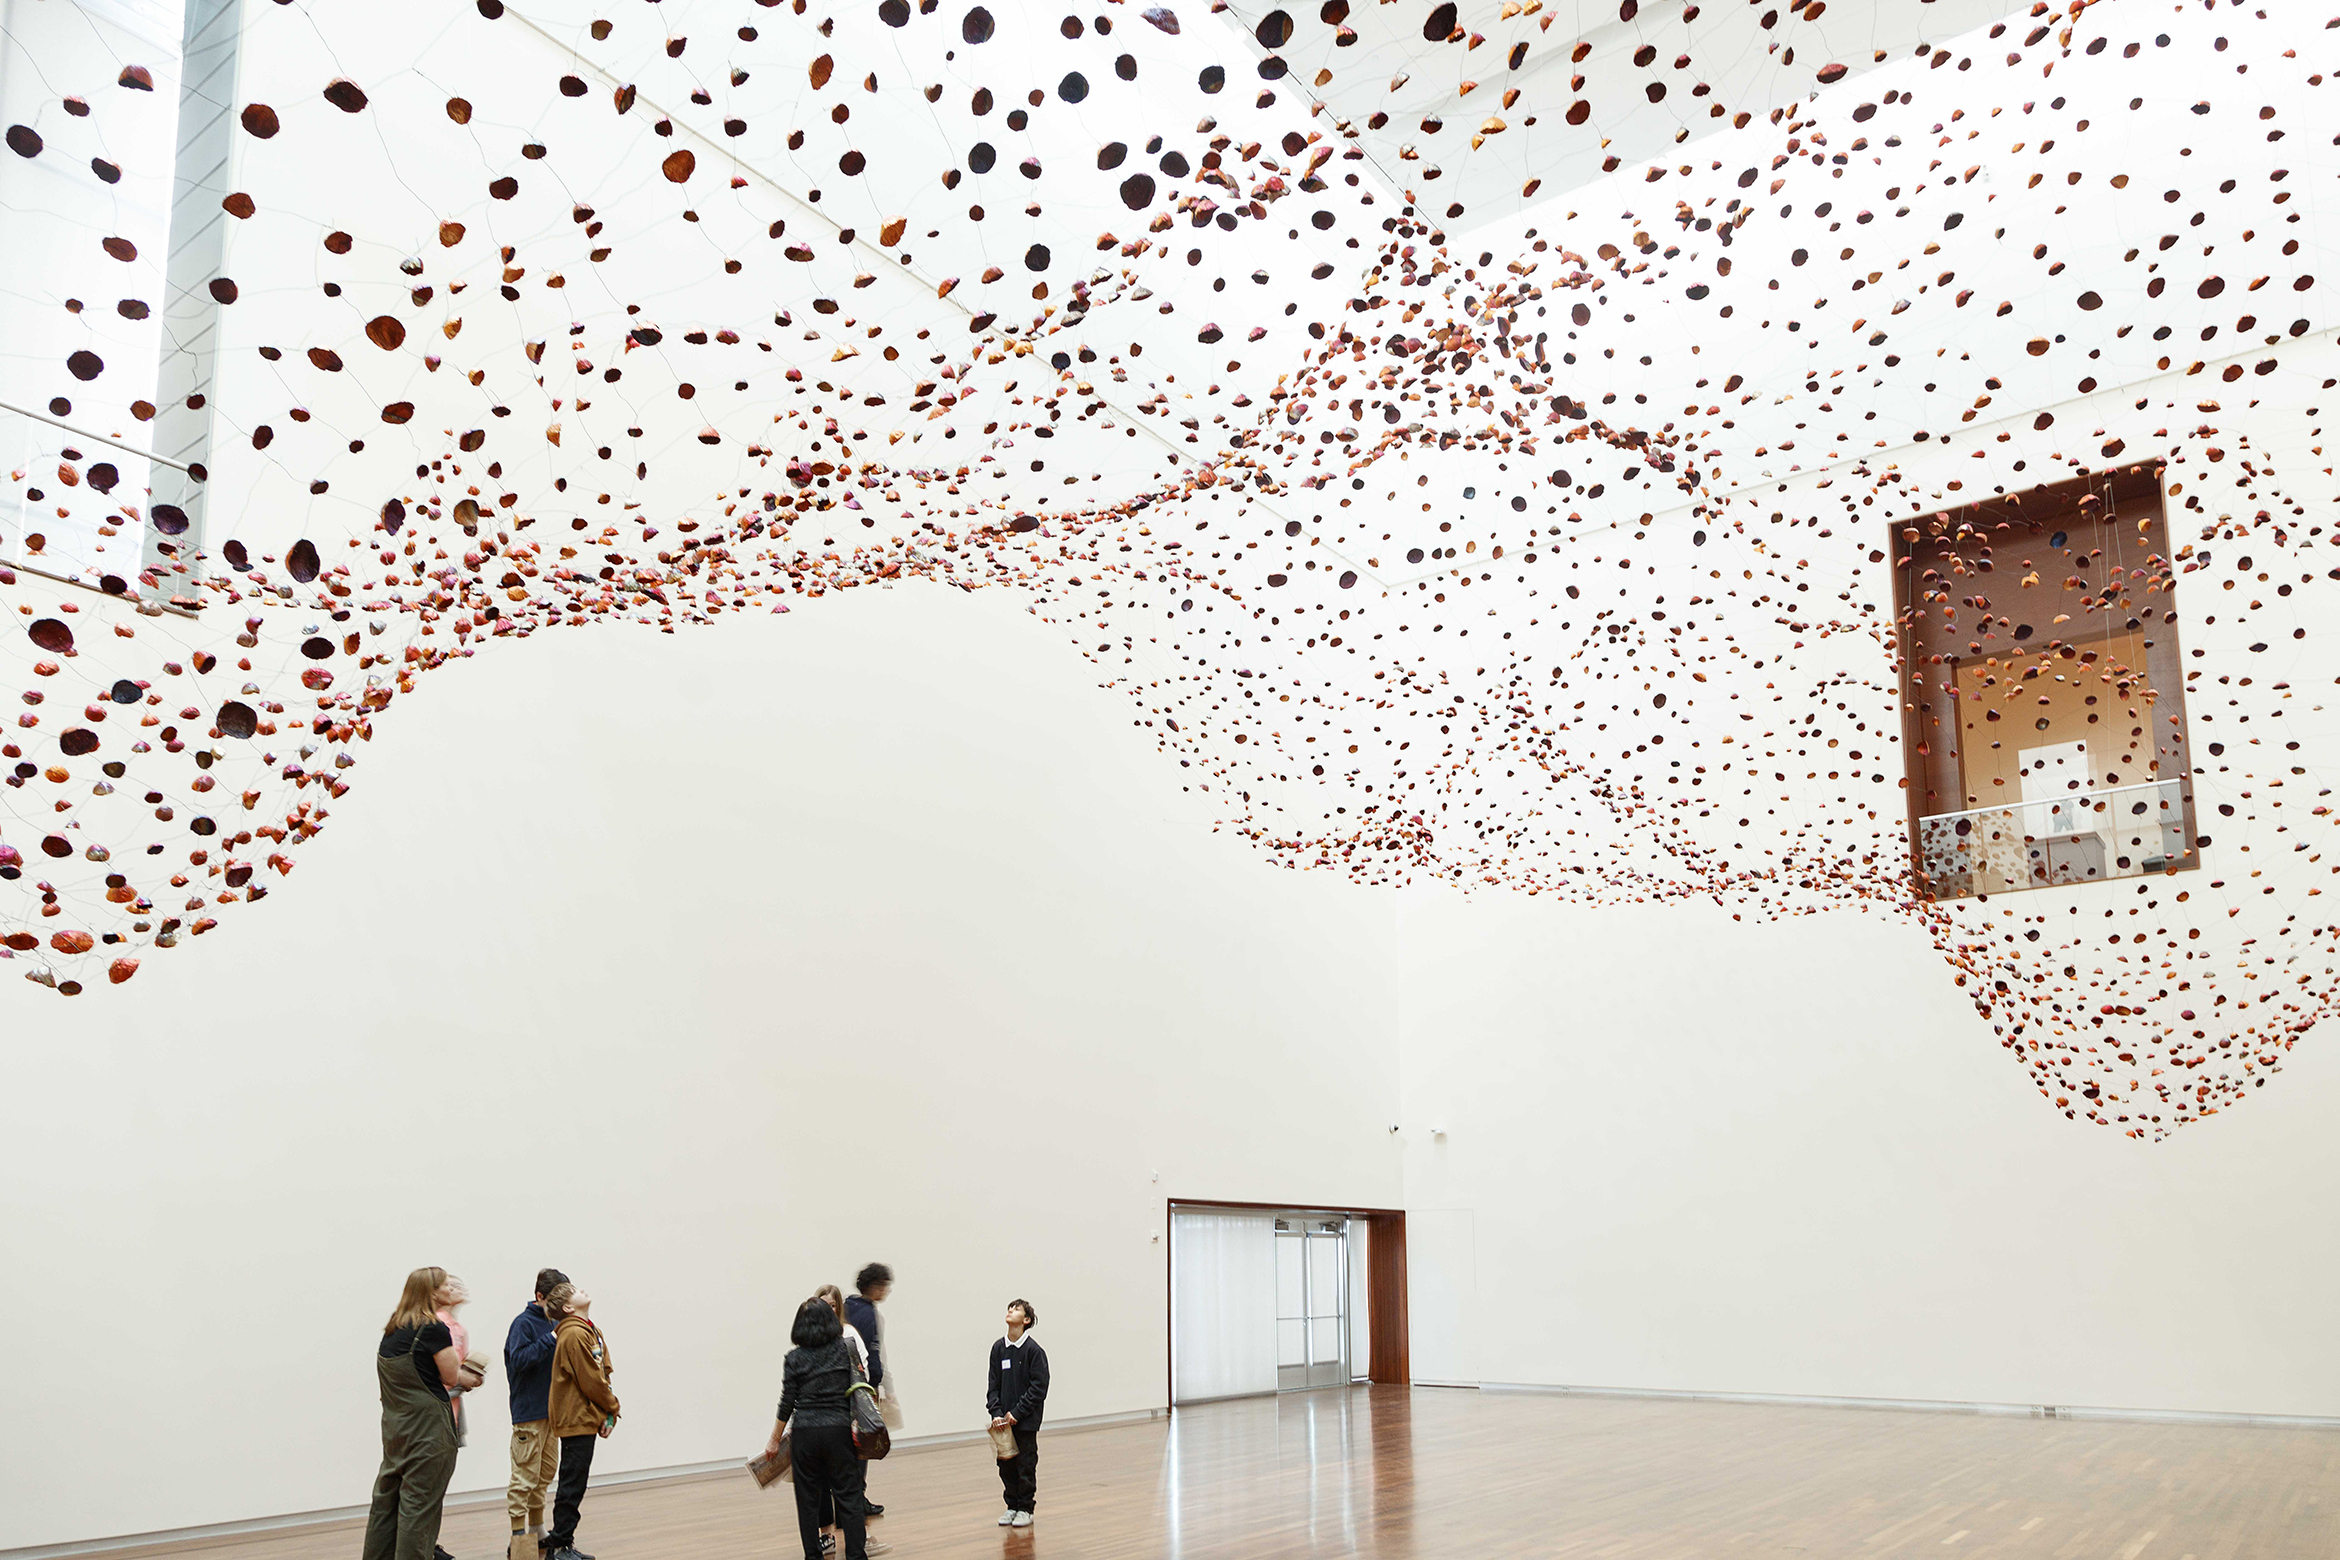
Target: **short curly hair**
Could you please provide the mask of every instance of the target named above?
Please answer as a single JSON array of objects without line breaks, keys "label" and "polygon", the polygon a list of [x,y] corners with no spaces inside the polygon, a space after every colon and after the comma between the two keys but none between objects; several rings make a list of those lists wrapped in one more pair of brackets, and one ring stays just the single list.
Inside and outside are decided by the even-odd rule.
[{"label": "short curly hair", "polygon": [[863,1267],[856,1276],[855,1285],[856,1293],[866,1297],[872,1289],[891,1284],[894,1280],[893,1270],[888,1265],[881,1262],[871,1262]]},{"label": "short curly hair", "polygon": [[1028,1300],[1017,1298],[1009,1302],[1009,1309],[1020,1309],[1024,1315],[1026,1329],[1037,1326],[1037,1312]]}]

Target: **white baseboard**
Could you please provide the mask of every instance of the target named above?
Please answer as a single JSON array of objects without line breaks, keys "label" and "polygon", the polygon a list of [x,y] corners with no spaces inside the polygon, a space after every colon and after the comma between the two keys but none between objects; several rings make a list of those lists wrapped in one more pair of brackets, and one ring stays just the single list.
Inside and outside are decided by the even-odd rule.
[{"label": "white baseboard", "polygon": [[1703,1391],[1668,1389],[1482,1382],[1477,1384],[1416,1382],[1420,1385],[1460,1386],[1472,1385],[1489,1392],[1694,1401],[1762,1405],[1887,1410],[2069,1420],[2136,1422],[2327,1430],[2340,1428],[2340,1417],[2109,1407]]},{"label": "white baseboard", "polygon": [[[104,1555],[126,1556],[135,1551],[211,1547],[252,1537],[298,1530],[360,1525],[368,1517],[366,1505],[342,1507],[48,1545],[0,1549],[0,1560],[70,1560],[74,1557]],[[673,1483],[741,1474],[744,1457],[716,1461],[594,1475],[591,1486],[598,1491],[629,1485]],[[1057,1433],[1144,1422],[1167,1417],[1167,1407],[1046,1421],[1045,1429]],[[987,1439],[987,1431],[976,1430],[898,1439],[893,1444],[894,1454],[912,1453],[977,1443]],[[507,1492],[500,1486],[448,1494],[444,1507],[451,1512],[503,1504]]]}]

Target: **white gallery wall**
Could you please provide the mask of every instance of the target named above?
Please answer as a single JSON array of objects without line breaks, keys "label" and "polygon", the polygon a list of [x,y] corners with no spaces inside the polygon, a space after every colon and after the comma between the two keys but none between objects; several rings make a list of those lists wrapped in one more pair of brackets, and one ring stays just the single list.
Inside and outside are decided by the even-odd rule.
[{"label": "white gallery wall", "polygon": [[2243,1106],[2153,1144],[2064,1119],[2004,1052],[1925,941],[1897,919],[1849,911],[1759,926],[1706,905],[1590,912],[1517,896],[1416,892],[1399,902],[1414,1368],[1418,1380],[2340,1416],[2340,1352],[2327,1319],[2340,1259],[2321,1231],[2340,1188],[2340,1045],[2315,1031]]},{"label": "white gallery wall", "polygon": [[[768,1431],[794,1302],[874,1257],[898,1268],[888,1335],[913,1437],[981,1426],[984,1351],[1009,1297],[1032,1299],[1055,1367],[1054,1419],[1149,1409],[1165,1402],[1167,1196],[1398,1203],[1390,899],[1329,875],[1276,872],[1210,826],[1088,666],[1008,601],[911,586],[850,592],[811,611],[663,636],[639,629],[553,633],[440,674],[387,722],[325,832],[273,899],[100,994],[68,1002],[20,980],[0,985],[11,1072],[0,1098],[0,1218],[10,1258],[0,1323],[26,1339],[0,1435],[0,1549],[361,1504],[379,1456],[371,1350],[408,1268],[442,1263],[471,1282],[474,1338],[493,1355],[539,1264],[559,1264],[597,1296],[626,1417],[596,1468],[664,1467],[747,1455]],[[454,1488],[499,1488],[507,1475],[500,1362]]]},{"label": "white gallery wall", "polygon": [[[790,1299],[877,1256],[902,1270],[889,1325],[915,1436],[975,1426],[980,1352],[1010,1294],[1041,1305],[1064,1418],[1163,1402],[1165,1196],[1407,1205],[1418,1379],[2340,1415],[2340,1370],[2321,1315],[2340,1265],[2315,1231],[2340,1182],[2329,1126],[2340,1061],[2312,1034],[2244,1108],[2150,1145],[2064,1120],[2005,1057],[1924,941],[1887,916],[1846,913],[1758,925],[1700,906],[1593,912],[1509,894],[1381,893],[1270,867],[1206,816],[1056,635],[995,599],[906,586],[666,637],[620,628],[497,647],[401,704],[318,844],[271,902],[92,998],[0,986],[17,1046],[0,1116],[0,1203],[15,1273],[0,1322],[60,1345],[27,1353],[1,1444],[0,1547],[348,1506],[363,1498],[376,1453],[369,1347],[407,1266],[445,1263],[481,1296],[468,1319],[490,1353],[539,1263],[558,1262],[598,1293],[628,1411],[611,1470],[714,1461],[752,1443],[771,1407]],[[207,1426],[136,1482],[113,1471],[153,1420],[158,1381]],[[500,1373],[455,1487],[501,1481]]]},{"label": "white gallery wall", "polygon": [[[370,1348],[406,1267],[436,1261],[472,1281],[471,1324],[491,1354],[538,1264],[558,1262],[598,1294],[628,1412],[606,1467],[662,1468],[740,1455],[766,1427],[792,1299],[877,1257],[900,1269],[890,1334],[915,1436],[976,1427],[981,1351],[1011,1294],[1041,1305],[1062,1418],[1148,1409],[1165,1401],[1165,1197],[1407,1206],[1417,1379],[2340,1415],[2325,1305],[2340,1268],[2316,1229],[2340,1182],[2329,1127],[2340,1061],[2312,1034],[2245,1107],[2151,1145],[2064,1120],[2003,1054],[1926,943],[1896,919],[1849,912],[1760,925],[1703,906],[1590,911],[1510,894],[1383,893],[1273,866],[1222,834],[1058,636],[997,599],[910,586],[853,592],[783,618],[661,636],[618,627],[496,647],[400,704],[315,848],[270,902],[90,998],[0,986],[16,1048],[0,1114],[0,1208],[13,1262],[0,1322],[33,1339],[0,1443],[0,1548],[348,1506],[362,1500],[377,1456]],[[159,1392],[205,1425],[134,1482],[118,1477],[121,1450],[152,1432]],[[455,1488],[502,1481],[499,1372]]]}]

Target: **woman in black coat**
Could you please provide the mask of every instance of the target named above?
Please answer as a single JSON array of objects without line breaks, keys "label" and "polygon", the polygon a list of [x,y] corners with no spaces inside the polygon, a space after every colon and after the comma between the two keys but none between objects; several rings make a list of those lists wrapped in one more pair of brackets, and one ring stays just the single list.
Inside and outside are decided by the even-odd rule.
[{"label": "woman in black coat", "polygon": [[791,1335],[794,1345],[784,1361],[784,1387],[766,1454],[777,1454],[785,1434],[791,1445],[798,1519],[805,1560],[823,1560],[820,1542],[822,1519],[831,1508],[845,1541],[845,1560],[866,1560],[872,1551],[866,1542],[863,1466],[854,1449],[847,1395],[855,1380],[854,1361],[842,1339],[843,1328],[836,1311],[818,1297],[805,1301],[796,1315]]}]

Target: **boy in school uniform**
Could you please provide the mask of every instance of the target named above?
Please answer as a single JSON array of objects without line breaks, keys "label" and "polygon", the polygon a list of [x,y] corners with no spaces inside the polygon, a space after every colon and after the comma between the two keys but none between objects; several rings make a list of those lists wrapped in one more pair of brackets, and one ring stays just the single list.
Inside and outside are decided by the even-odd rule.
[{"label": "boy in school uniform", "polygon": [[992,1428],[1009,1430],[1016,1448],[1014,1456],[997,1460],[1006,1506],[997,1524],[1004,1527],[1031,1527],[1036,1498],[1037,1435],[1041,1425],[1050,1378],[1046,1353],[1028,1333],[1036,1323],[1036,1313],[1028,1302],[1020,1298],[1010,1302],[1005,1315],[1006,1336],[991,1346],[987,1388],[987,1407]]}]

